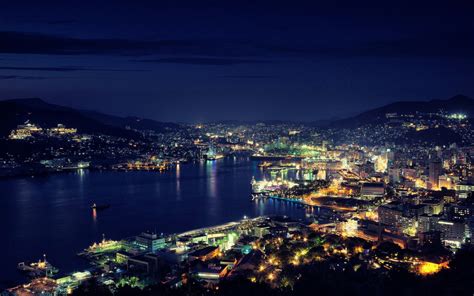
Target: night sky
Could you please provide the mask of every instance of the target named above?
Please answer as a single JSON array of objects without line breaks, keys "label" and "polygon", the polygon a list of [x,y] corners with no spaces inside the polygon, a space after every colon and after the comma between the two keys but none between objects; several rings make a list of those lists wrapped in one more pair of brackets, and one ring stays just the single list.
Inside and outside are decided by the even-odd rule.
[{"label": "night sky", "polygon": [[0,99],[40,97],[50,102],[85,109],[91,109],[119,115],[135,115],[159,120],[192,122],[234,119],[244,120],[273,119],[306,121],[345,116],[398,100],[446,99],[457,94],[474,95],[474,1],[304,1],[155,1],[2,1],[0,9]]}]

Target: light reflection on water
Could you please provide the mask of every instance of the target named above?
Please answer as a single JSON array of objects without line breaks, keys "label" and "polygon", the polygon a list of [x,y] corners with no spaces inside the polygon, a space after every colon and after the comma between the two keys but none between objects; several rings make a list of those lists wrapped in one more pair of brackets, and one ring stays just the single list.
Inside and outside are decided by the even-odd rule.
[{"label": "light reflection on water", "polygon": [[[172,233],[241,219],[245,215],[250,217],[274,214],[286,214],[300,217],[304,216],[304,211],[296,206],[288,203],[276,201],[250,201],[251,188],[250,183],[252,176],[260,178],[262,172],[255,163],[242,158],[227,158],[209,162],[204,162],[197,164],[182,164],[178,167],[162,173],[154,172],[106,172],[82,171],[52,175],[47,177],[0,180],[0,216],[2,220],[0,227],[4,243],[0,244],[0,257],[2,264],[0,271],[0,287],[10,285],[15,281],[22,280],[16,270],[16,264],[21,261],[39,259],[44,253],[48,254],[49,260],[63,271],[69,272],[87,266],[85,262],[74,255],[93,242],[101,239],[104,232],[108,238],[117,239],[134,235],[148,229],[153,229],[159,232]],[[94,203],[112,205],[109,209],[93,213],[90,207]]]},{"label": "light reflection on water", "polygon": [[176,185],[176,199],[177,201],[181,201],[181,184],[180,175],[181,165],[178,163],[175,168],[176,172],[175,171]]}]

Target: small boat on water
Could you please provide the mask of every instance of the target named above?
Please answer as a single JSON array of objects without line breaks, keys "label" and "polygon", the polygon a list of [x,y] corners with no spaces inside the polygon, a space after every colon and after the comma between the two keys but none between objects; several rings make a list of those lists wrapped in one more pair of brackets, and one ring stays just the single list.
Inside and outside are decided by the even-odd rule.
[{"label": "small boat on water", "polygon": [[258,193],[253,193],[252,192],[251,197],[252,202],[253,200],[264,199],[268,198],[270,195],[269,193],[265,192],[260,192]]},{"label": "small boat on water", "polygon": [[100,210],[104,210],[110,207],[110,204],[98,204],[94,203],[91,207],[91,209],[99,211]]},{"label": "small boat on water", "polygon": [[273,165],[271,162],[264,161],[260,163],[259,162],[258,167],[263,168],[267,168]]}]

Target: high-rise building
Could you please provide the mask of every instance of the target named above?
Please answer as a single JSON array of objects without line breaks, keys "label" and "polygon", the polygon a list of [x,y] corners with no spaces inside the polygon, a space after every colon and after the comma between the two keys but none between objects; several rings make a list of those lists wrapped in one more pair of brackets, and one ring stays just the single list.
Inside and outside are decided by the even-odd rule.
[{"label": "high-rise building", "polygon": [[402,171],[398,168],[391,168],[388,170],[389,178],[389,182],[393,184],[400,182],[400,177],[401,173],[399,172]]},{"label": "high-rise building", "polygon": [[366,199],[370,200],[374,199],[378,197],[383,197],[385,193],[385,188],[384,183],[372,183],[366,182],[361,185],[361,188],[360,195],[362,199]]},{"label": "high-rise building", "polygon": [[469,230],[468,225],[462,222],[458,221],[443,220],[439,220],[436,225],[437,230],[441,232],[441,238],[444,244],[448,246],[456,248],[460,248],[461,246],[466,240],[469,236]]},{"label": "high-rise building", "polygon": [[136,237],[136,243],[141,250],[144,250],[150,252],[154,252],[160,249],[162,249],[166,247],[166,243],[164,237],[152,232],[144,232],[137,236]]},{"label": "high-rise building", "polygon": [[440,161],[436,160],[429,163],[429,180],[432,189],[438,189],[439,187],[439,177],[441,174],[442,168],[442,164]]},{"label": "high-rise building", "polygon": [[378,214],[379,220],[382,225],[386,225],[391,227],[393,231],[406,234],[412,236],[416,234],[417,223],[416,216],[413,212],[409,211],[404,205],[396,202],[388,204],[378,207]]}]

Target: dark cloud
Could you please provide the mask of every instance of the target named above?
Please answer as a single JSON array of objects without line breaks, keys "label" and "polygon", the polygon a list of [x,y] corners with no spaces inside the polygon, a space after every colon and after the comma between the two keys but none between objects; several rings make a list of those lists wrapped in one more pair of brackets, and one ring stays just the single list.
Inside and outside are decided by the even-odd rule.
[{"label": "dark cloud", "polygon": [[42,22],[49,25],[58,25],[75,24],[80,22],[76,19],[63,19],[61,20],[46,20]]},{"label": "dark cloud", "polygon": [[356,47],[353,51],[354,55],[376,56],[425,57],[474,57],[474,30],[472,31],[449,32],[420,36],[417,38],[403,38],[392,40],[386,40],[370,42],[363,46]]},{"label": "dark cloud", "polygon": [[18,19],[22,21],[22,22],[27,23],[35,24],[35,25],[39,24],[43,24],[55,26],[56,25],[60,26],[63,25],[68,25],[81,24],[81,20],[72,18],[57,19],[53,19],[55,18],[48,19],[41,17],[23,17]]},{"label": "dark cloud", "polygon": [[62,66],[58,67],[34,67],[12,66],[0,66],[0,70],[21,71],[39,71],[62,72],[66,72],[89,71],[100,71],[123,72],[147,71],[148,70],[134,69],[113,69],[85,67]]},{"label": "dark cloud", "polygon": [[[448,32],[400,38],[395,38],[348,41],[319,39],[315,41],[310,38],[302,39],[297,42],[291,42],[283,40],[277,42],[225,40],[216,41],[208,40],[156,40],[102,39],[81,39],[36,33],[14,32],[0,32],[0,53],[29,54],[73,55],[116,55],[131,56],[162,55],[183,56],[179,57],[140,60],[144,62],[210,65],[227,65],[249,63],[269,63],[261,58],[308,57],[358,57],[362,56],[387,57],[405,57],[414,56],[435,57],[439,56],[450,57],[474,57],[474,43],[473,32],[467,30],[459,32]],[[187,57],[190,55],[202,57]]]},{"label": "dark cloud", "polygon": [[164,40],[152,41],[140,40],[118,39],[84,39],[59,36],[39,33],[2,31],[0,34],[0,53],[29,54],[73,55],[112,55],[139,56],[155,54],[174,54],[178,53],[210,55],[219,55],[232,50],[226,51],[227,47],[221,41],[221,47],[215,46],[218,45],[208,41],[199,42],[191,40]]},{"label": "dark cloud", "polygon": [[248,64],[260,64],[271,63],[272,61],[267,60],[249,59],[227,58],[210,58],[188,57],[167,58],[155,59],[140,60],[136,60],[137,62],[154,63],[161,63],[180,64],[203,65],[218,65],[216,66],[225,65]]},{"label": "dark cloud", "polygon": [[285,55],[303,57],[332,57],[341,58],[364,57],[464,57],[474,57],[474,32],[464,31],[466,32],[448,32],[436,34],[429,34],[416,37],[369,41],[363,41],[347,43],[336,42],[330,45],[320,44],[301,44],[297,46],[279,44],[267,45],[261,45],[264,49],[277,55]]},{"label": "dark cloud", "polygon": [[50,77],[32,76],[28,76],[10,75],[0,75],[0,80],[12,80],[16,79],[23,80],[39,80],[50,79]]},{"label": "dark cloud", "polygon": [[41,71],[62,72],[66,72],[83,71],[83,68],[75,67],[31,67],[11,66],[0,66],[0,70],[4,70],[25,71]]},{"label": "dark cloud", "polygon": [[274,78],[279,76],[273,75],[223,75],[218,77],[227,78],[245,79],[257,79]]}]

